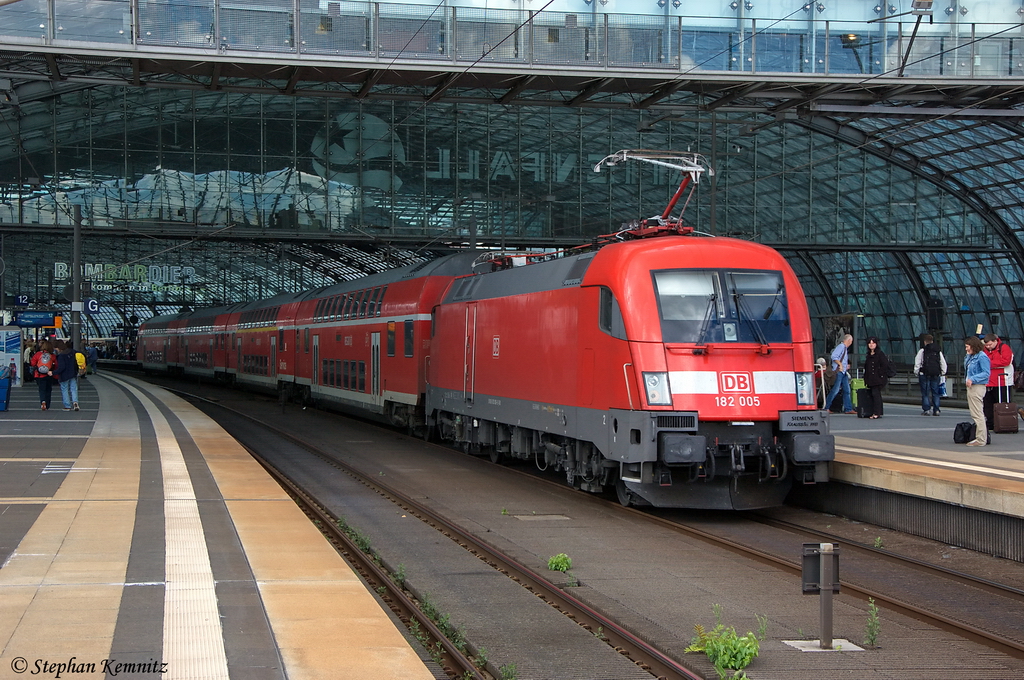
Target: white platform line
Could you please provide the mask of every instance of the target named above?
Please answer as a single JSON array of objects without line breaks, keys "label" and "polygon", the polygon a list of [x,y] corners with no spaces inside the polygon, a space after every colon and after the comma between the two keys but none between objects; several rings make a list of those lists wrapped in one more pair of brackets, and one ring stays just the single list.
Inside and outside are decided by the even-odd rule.
[{"label": "white platform line", "polygon": [[165,541],[165,588],[163,660],[168,665],[164,680],[230,680],[213,574],[194,490],[183,456],[168,422],[149,397],[130,384],[117,380],[134,394],[145,407],[153,423],[160,452],[164,491]]},{"label": "white platform line", "polygon": [[991,475],[1015,479],[1024,479],[1024,473],[970,464],[958,463],[901,454],[895,454],[873,450],[845,446],[835,448],[838,453],[850,453],[920,464],[932,466]]}]

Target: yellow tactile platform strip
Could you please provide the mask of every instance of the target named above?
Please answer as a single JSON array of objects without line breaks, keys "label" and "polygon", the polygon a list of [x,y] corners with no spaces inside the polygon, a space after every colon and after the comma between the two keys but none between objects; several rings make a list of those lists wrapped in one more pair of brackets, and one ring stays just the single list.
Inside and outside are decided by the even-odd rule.
[{"label": "yellow tactile platform strip", "polygon": [[216,481],[248,559],[290,680],[321,678],[402,679],[433,678],[431,674],[359,578],[258,463],[214,422],[190,405],[165,391],[154,389],[154,395],[170,407],[190,433]]},{"label": "yellow tactile platform strip", "polygon": [[165,572],[163,649],[162,660],[167,663],[166,680],[191,680],[197,678],[212,680],[228,680],[229,674],[217,601],[216,588],[205,537],[193,486],[184,458],[169,424],[149,396],[135,387],[128,387],[145,407],[153,424],[160,453],[164,496],[165,538]]},{"label": "yellow tactile platform strip", "polygon": [[856,451],[864,446],[862,441],[837,439],[836,459],[832,464],[831,478],[836,481],[885,490],[1012,516],[1024,517],[1024,473],[994,468],[987,475],[983,464],[966,465],[954,461],[936,460],[930,457],[921,457],[919,462],[915,462],[913,447],[900,447],[899,455],[904,458],[886,457],[885,452],[874,452],[870,455],[859,455]]}]

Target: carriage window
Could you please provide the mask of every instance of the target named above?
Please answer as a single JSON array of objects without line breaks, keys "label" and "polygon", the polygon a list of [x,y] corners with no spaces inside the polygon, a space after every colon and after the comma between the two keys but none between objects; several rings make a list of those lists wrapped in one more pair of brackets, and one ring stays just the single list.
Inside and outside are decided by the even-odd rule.
[{"label": "carriage window", "polygon": [[386,343],[387,349],[387,356],[391,357],[395,357],[396,333],[396,323],[392,321],[387,323],[387,339]]},{"label": "carriage window", "polygon": [[358,361],[358,385],[357,390],[360,392],[365,392],[366,374],[366,365],[365,361]]},{"label": "carriage window", "polygon": [[405,356],[410,357],[414,356],[414,323],[411,319],[404,322],[404,334]]},{"label": "carriage window", "polygon": [[358,291],[352,294],[352,299],[349,311],[349,318],[358,318],[359,312],[360,303],[362,298],[362,291]]},{"label": "carriage window", "polygon": [[381,288],[377,286],[372,292],[370,296],[370,300],[368,308],[367,316],[372,317],[377,316],[377,306]]},{"label": "carriage window", "polygon": [[366,314],[371,291],[367,290],[362,293],[359,312],[359,318],[364,318]]}]

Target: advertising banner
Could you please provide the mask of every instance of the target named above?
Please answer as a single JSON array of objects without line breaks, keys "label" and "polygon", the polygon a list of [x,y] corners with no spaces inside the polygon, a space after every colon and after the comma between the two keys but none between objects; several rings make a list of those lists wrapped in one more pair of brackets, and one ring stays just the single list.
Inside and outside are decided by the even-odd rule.
[{"label": "advertising banner", "polygon": [[11,380],[11,386],[17,387],[22,385],[22,352],[21,329],[16,327],[10,327],[0,326],[0,378],[6,378]]}]

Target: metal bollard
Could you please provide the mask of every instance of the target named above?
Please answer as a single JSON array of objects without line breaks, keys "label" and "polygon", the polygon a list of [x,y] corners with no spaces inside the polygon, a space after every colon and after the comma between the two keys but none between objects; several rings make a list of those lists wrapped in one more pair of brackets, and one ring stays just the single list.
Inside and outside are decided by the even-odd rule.
[{"label": "metal bollard", "polygon": [[819,558],[820,574],[819,584],[820,592],[820,648],[825,649],[831,649],[833,638],[833,564],[832,560],[833,544],[829,543],[822,543],[819,547],[820,560]]},{"label": "metal bollard", "polygon": [[820,649],[833,649],[833,594],[839,593],[839,546],[831,543],[803,543],[802,582],[803,594],[820,594]]}]

